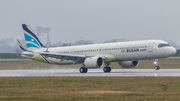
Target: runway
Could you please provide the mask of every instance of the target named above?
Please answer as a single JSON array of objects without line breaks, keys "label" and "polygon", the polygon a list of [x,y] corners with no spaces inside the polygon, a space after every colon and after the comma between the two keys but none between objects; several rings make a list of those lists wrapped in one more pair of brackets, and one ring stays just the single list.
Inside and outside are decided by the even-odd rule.
[{"label": "runway", "polygon": [[139,76],[152,76],[150,77],[163,76],[180,77],[180,69],[162,69],[158,70],[150,69],[111,69],[113,70],[109,73],[104,73],[102,69],[90,69],[89,68],[88,73],[79,73],[79,70],[77,69],[52,69],[48,70],[0,70],[0,77],[38,77],[43,76],[41,77],[55,76],[62,77],[67,76],[65,77],[72,76],[105,76],[124,76],[128,77]]}]

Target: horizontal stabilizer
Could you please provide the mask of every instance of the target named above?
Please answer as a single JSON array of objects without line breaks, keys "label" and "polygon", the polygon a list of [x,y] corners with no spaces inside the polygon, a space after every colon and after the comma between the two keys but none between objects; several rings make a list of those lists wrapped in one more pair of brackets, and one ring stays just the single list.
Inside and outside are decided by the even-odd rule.
[{"label": "horizontal stabilizer", "polygon": [[33,52],[31,51],[30,51],[24,48],[18,39],[17,40],[17,41],[21,50],[26,51]]}]

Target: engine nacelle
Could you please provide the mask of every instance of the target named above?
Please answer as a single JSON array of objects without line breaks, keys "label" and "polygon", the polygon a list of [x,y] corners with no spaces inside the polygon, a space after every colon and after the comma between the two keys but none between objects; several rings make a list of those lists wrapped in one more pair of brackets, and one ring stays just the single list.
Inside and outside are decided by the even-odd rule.
[{"label": "engine nacelle", "polygon": [[86,68],[90,69],[99,68],[103,66],[104,62],[104,60],[100,57],[89,57],[91,58],[86,58],[84,62],[84,64],[86,67]]},{"label": "engine nacelle", "polygon": [[136,67],[140,64],[139,63],[138,61],[121,61],[123,62],[119,62],[119,66],[120,65],[124,68],[131,68]]}]

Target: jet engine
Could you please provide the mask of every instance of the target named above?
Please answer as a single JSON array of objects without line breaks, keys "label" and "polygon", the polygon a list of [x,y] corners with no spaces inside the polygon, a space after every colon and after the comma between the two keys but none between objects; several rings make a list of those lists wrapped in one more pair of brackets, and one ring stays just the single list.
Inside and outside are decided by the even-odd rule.
[{"label": "jet engine", "polygon": [[86,58],[84,62],[85,67],[89,69],[99,68],[103,66],[104,62],[104,60],[100,57],[88,57],[90,58]]},{"label": "jet engine", "polygon": [[140,64],[139,63],[138,61],[121,61],[123,62],[119,62],[119,66],[120,65],[124,68],[131,68],[136,67]]}]

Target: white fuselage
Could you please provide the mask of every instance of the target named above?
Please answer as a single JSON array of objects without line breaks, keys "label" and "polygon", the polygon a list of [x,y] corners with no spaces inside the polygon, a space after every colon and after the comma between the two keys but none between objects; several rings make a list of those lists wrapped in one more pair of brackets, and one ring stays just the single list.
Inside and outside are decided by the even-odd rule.
[{"label": "white fuselage", "polygon": [[[124,61],[142,60],[164,58],[175,55],[176,51],[176,49],[171,46],[163,47],[158,47],[158,45],[163,44],[168,44],[167,42],[160,40],[144,40],[142,41],[136,41],[124,42],[110,43],[98,44],[86,45],[74,46],[62,47],[52,48],[48,48],[48,51],[54,53],[67,54],[86,55],[87,57],[94,56],[104,56],[107,60],[103,61],[105,62],[109,62]],[[63,63],[71,63],[74,61],[70,61],[66,60],[65,61],[61,61]],[[60,59],[51,58],[53,61],[60,62],[60,61]],[[39,50],[42,51],[47,51],[47,48],[43,48],[45,49]]]}]

